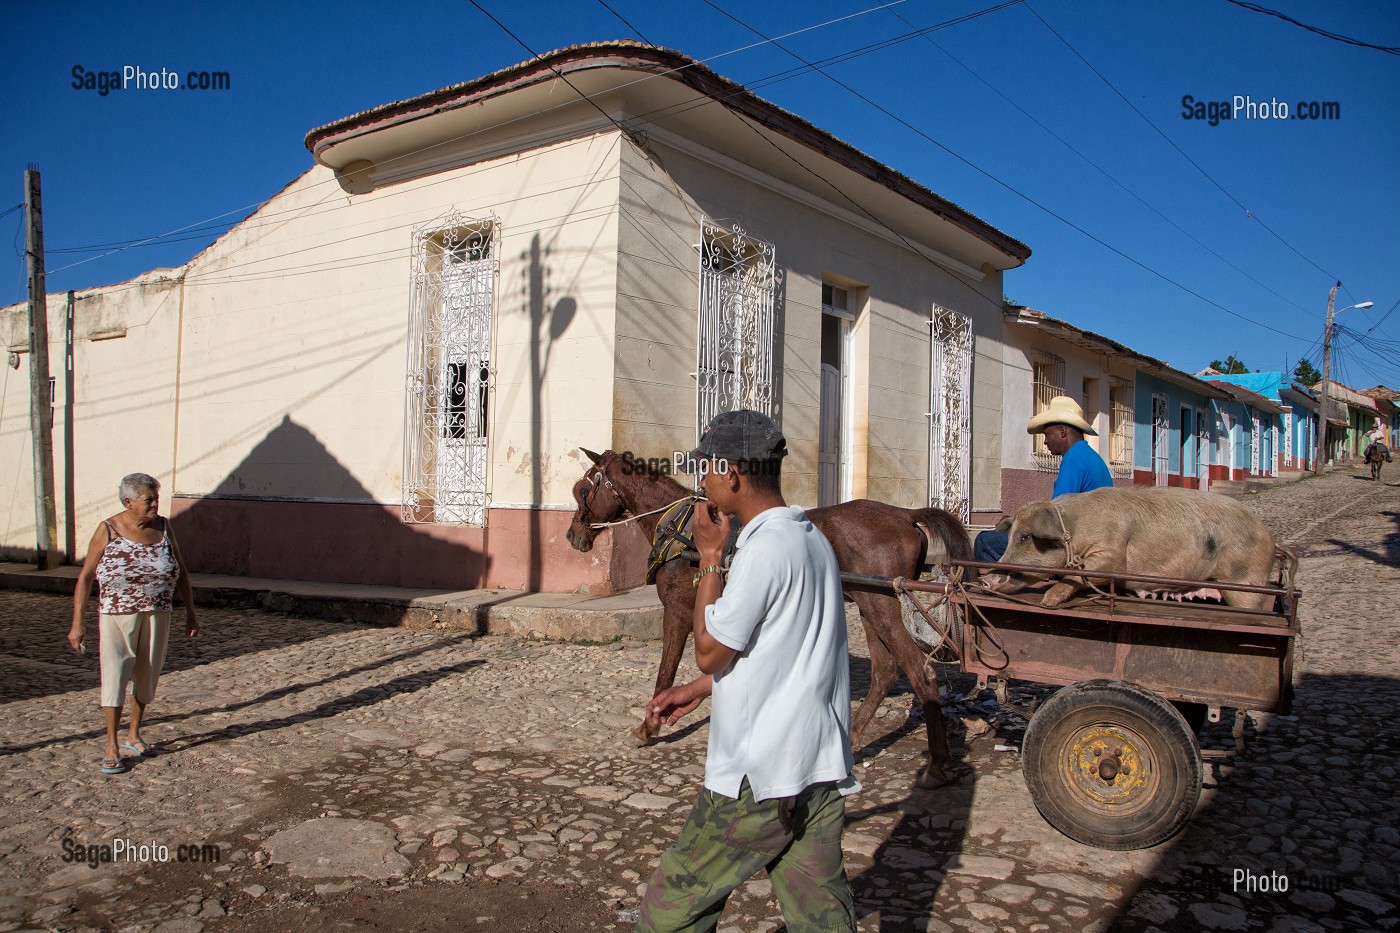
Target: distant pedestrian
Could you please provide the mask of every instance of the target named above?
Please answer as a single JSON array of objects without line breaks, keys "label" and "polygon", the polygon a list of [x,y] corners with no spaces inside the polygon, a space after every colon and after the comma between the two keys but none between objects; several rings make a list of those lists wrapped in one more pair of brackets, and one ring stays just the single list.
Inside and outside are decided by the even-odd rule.
[{"label": "distant pedestrian", "polygon": [[[1044,433],[1046,446],[1052,454],[1061,457],[1060,467],[1052,490],[1052,498],[1113,486],[1112,476],[1101,456],[1084,439],[1086,435],[1097,436],[1096,430],[1087,422],[1079,405],[1068,396],[1054,396],[1045,409],[1030,419],[1027,425],[1027,433]],[[974,559],[980,561],[999,562],[1009,543],[1009,532],[993,530],[979,533],[974,541]]]},{"label": "distant pedestrian", "polygon": [[[108,737],[99,769],[111,775],[125,770],[120,751],[140,756],[151,755],[151,748],[141,737],[141,725],[149,703],[153,700],[166,651],[174,593],[177,589],[185,608],[187,637],[193,637],[199,632],[188,574],[167,519],[159,515],[159,482],[145,473],[134,473],[122,478],[118,494],[124,510],[101,522],[92,537],[75,587],[72,626],[67,639],[75,651],[87,651],[84,611],[95,578],[99,585],[99,643],[101,678],[101,701]],[[132,688],[132,707],[127,738],[119,743],[118,734],[128,683]]]},{"label": "distant pedestrian", "polygon": [[1392,462],[1390,449],[1387,443],[1387,431],[1382,421],[1378,418],[1372,431],[1365,435],[1368,440],[1368,444],[1363,455],[1363,462],[1369,462],[1374,452],[1378,461],[1383,458],[1387,462]]},{"label": "distant pedestrian", "polygon": [[[693,628],[696,662],[705,676],[659,693],[647,707],[648,721],[673,723],[713,696],[704,784],[676,843],[663,855],[647,886],[637,927],[640,932],[713,930],[733,889],[765,868],[789,930],[854,931],[855,914],[841,849],[845,794],[858,788],[851,776],[849,664],[844,609],[838,567],[831,545],[799,508],[786,506],[780,489],[780,464],[787,451],[779,426],[759,412],[741,411],[718,415],[707,428],[692,456],[707,465],[701,485],[708,499],[696,510],[692,533],[700,556]],[[726,583],[720,566],[733,515],[744,525]]]}]

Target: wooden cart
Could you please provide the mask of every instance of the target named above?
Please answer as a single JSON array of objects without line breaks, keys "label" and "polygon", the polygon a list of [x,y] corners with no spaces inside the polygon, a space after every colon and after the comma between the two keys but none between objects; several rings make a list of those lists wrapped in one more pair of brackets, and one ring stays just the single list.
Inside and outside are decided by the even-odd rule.
[{"label": "wooden cart", "polygon": [[[933,622],[956,649],[962,671],[978,675],[980,681],[1013,679],[1062,686],[1031,715],[1022,749],[1022,771],[1037,808],[1054,827],[1077,841],[1109,849],[1134,849],[1155,845],[1179,833],[1195,809],[1203,782],[1203,763],[1197,735],[1206,718],[1218,722],[1222,709],[1235,709],[1236,751],[1242,747],[1246,711],[1290,712],[1297,625],[1296,557],[1279,550],[1273,586],[1255,587],[1194,583],[1190,586],[1265,592],[1273,597],[1270,611],[1247,611],[1215,603],[1183,602],[1127,596],[1127,581],[1179,585],[1190,581],[1095,572],[1096,593],[1054,610],[1040,606],[1038,591],[1002,597],[973,585],[961,586],[886,580],[897,588],[946,593],[953,606],[951,625]],[[1045,572],[1045,568],[957,561],[966,569]],[[1082,571],[1057,571],[1058,576],[1082,576]],[[1236,752],[1222,750],[1206,757],[1227,756]]]}]

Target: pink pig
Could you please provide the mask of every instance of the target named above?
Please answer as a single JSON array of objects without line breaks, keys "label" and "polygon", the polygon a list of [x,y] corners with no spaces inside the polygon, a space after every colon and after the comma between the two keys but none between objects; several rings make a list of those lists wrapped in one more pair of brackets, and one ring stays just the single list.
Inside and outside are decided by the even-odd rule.
[{"label": "pink pig", "polygon": [[[1267,585],[1275,554],[1274,542],[1265,526],[1239,503],[1224,496],[1190,489],[1153,487],[1113,487],[1030,504],[1015,513],[1003,562],[1059,569],[1074,565],[1090,570],[1131,573],[1198,581]],[[1026,572],[1014,574],[995,573],[982,576],[986,590],[1011,594],[1047,576]],[[1223,590],[1224,603],[1239,608],[1266,610],[1273,604],[1271,595]],[[1047,608],[1061,605],[1086,585],[1081,579],[1068,579],[1051,586],[1040,603]],[[1153,591],[1170,592],[1173,588],[1151,585]],[[1088,578],[1097,586],[1107,586],[1107,580]],[[1130,584],[1139,592],[1149,588],[1146,584]]]}]

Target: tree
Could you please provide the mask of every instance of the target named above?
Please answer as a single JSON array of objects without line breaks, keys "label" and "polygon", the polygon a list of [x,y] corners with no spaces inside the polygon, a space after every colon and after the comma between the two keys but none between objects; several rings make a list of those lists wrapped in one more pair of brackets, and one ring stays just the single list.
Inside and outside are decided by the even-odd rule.
[{"label": "tree", "polygon": [[1225,375],[1246,374],[1250,372],[1249,368],[1244,364],[1232,353],[1225,361],[1213,360],[1210,364],[1210,368],[1214,369],[1220,373]]},{"label": "tree", "polygon": [[1322,378],[1321,373],[1316,370],[1313,365],[1307,358],[1303,358],[1299,362],[1292,375],[1300,383],[1307,386],[1313,386],[1320,382]]}]

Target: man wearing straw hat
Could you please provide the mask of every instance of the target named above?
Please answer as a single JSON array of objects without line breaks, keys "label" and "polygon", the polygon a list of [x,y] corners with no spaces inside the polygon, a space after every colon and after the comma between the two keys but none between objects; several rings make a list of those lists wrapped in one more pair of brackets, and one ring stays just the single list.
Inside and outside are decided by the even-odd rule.
[{"label": "man wearing straw hat", "polygon": [[[1079,405],[1070,397],[1056,396],[1051,399],[1047,407],[1028,421],[1027,433],[1044,433],[1046,446],[1053,455],[1061,456],[1060,468],[1053,487],[1052,498],[1088,491],[1113,485],[1112,477],[1102,457],[1084,439],[1086,435],[1097,436],[1097,432],[1085,419]],[[1005,552],[1009,541],[1009,532],[994,530],[980,533],[974,541],[974,560],[998,562]]]}]

